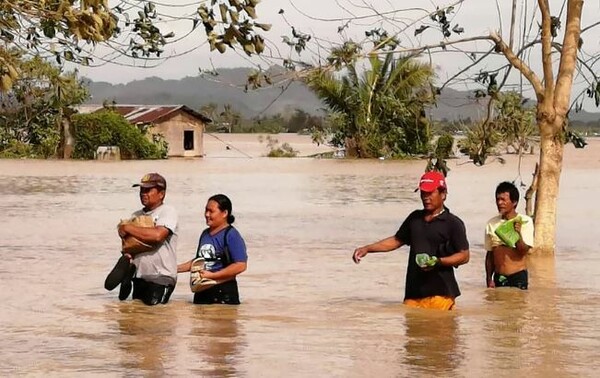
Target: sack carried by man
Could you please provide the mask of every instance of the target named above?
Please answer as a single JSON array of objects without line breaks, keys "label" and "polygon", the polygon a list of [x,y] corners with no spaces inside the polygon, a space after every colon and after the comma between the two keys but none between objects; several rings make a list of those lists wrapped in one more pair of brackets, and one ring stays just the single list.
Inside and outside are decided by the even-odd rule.
[{"label": "sack carried by man", "polygon": [[505,245],[512,248],[516,248],[516,244],[520,238],[519,232],[518,234],[514,228],[514,224],[519,223],[523,224],[527,223],[527,220],[522,218],[520,215],[516,217],[503,223],[495,229],[495,233],[501,240]]},{"label": "sack carried by man", "polygon": [[[122,240],[122,252],[125,253],[133,254],[150,251],[155,249],[156,247],[145,243],[134,237],[130,235],[126,235]],[[126,220],[121,220],[118,226],[125,224],[131,224],[135,226],[142,227],[155,227],[154,221],[152,217],[147,215],[142,215]]]}]

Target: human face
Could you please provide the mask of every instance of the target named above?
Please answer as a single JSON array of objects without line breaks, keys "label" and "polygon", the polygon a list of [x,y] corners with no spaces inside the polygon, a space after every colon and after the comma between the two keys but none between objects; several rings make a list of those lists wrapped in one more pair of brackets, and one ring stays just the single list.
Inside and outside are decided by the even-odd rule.
[{"label": "human face", "polygon": [[207,203],[205,210],[205,217],[207,226],[211,229],[216,229],[226,224],[227,224],[228,211],[222,211],[219,207],[218,202],[210,200]]},{"label": "human face", "polygon": [[440,211],[443,207],[444,202],[446,198],[446,192],[440,192],[438,188],[432,192],[426,192],[422,190],[420,191],[420,195],[424,209],[428,212],[436,212]]},{"label": "human face", "polygon": [[496,195],[496,202],[497,208],[500,214],[505,218],[512,215],[515,211],[517,203],[511,201],[510,196],[508,192],[504,192]]},{"label": "human face", "polygon": [[164,198],[165,192],[158,189],[157,187],[147,188],[140,187],[140,193],[139,191],[140,200],[146,211],[152,210],[156,208],[162,204]]}]

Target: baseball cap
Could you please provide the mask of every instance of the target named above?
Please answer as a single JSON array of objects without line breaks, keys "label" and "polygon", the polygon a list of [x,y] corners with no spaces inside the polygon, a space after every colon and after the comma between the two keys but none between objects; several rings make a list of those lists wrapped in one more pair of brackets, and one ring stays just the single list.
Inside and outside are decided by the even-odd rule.
[{"label": "baseball cap", "polygon": [[441,172],[437,171],[429,171],[422,175],[419,184],[419,190],[426,192],[432,192],[439,188],[447,189],[445,177]]},{"label": "baseball cap", "polygon": [[140,183],[137,183],[131,186],[134,187],[138,187],[147,188],[160,187],[166,190],[166,181],[164,177],[157,173],[148,173],[141,178]]}]

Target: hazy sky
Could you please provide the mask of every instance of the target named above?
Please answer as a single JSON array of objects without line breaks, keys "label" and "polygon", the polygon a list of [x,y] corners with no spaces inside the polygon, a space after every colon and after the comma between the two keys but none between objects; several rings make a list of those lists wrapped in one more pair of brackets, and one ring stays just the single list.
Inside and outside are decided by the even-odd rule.
[{"label": "hazy sky", "polygon": [[[272,24],[273,28],[264,34],[271,54],[276,57],[298,56],[281,42],[283,35],[291,36],[291,25],[296,26],[299,31],[316,36],[320,39],[320,46],[310,45],[312,53],[304,53],[302,58],[314,62],[318,61],[318,55],[326,56],[328,47],[345,39],[363,40],[365,30],[381,27],[393,33],[405,28],[398,36],[404,48],[427,44],[439,43],[442,39],[438,31],[430,29],[415,39],[414,31],[417,26],[432,23],[425,15],[436,7],[455,3],[451,1],[415,0],[264,0],[257,7],[259,22]],[[263,68],[275,63],[280,63],[280,59],[248,58],[243,53],[230,51],[224,54],[209,51],[203,28],[199,27],[190,35],[166,49],[165,56],[177,55],[190,50],[187,54],[167,60],[154,68],[142,68],[146,64],[154,65],[158,63],[119,59],[120,65],[109,63],[93,68],[80,67],[80,73],[97,81],[120,83],[155,75],[165,79],[174,79],[197,75],[200,69],[245,66],[259,63]],[[466,31],[460,37],[452,36],[449,40],[488,34],[503,27],[503,37],[508,40],[511,0],[467,0],[456,7],[456,11],[451,17],[451,25],[460,24]],[[434,54],[428,58],[435,65],[439,81],[443,81],[471,62],[464,54],[447,52]],[[160,0],[157,7],[160,13],[171,15],[192,15],[196,11],[198,0]],[[519,20],[527,16],[527,27],[533,31],[530,39],[535,39],[539,17],[536,12],[537,0],[518,0]],[[584,26],[600,21],[600,1],[586,0],[584,7]],[[188,19],[163,23],[159,25],[164,32],[173,30],[179,38],[191,30],[192,21]],[[599,32],[593,29],[584,36],[584,49],[589,55],[600,51]],[[481,41],[460,47],[469,51],[487,51],[491,45],[487,42]],[[552,15],[560,14],[563,0],[551,0]],[[498,57],[479,67],[484,68],[498,67],[505,62]],[[337,29],[355,16],[362,17],[349,23],[342,34],[337,34]],[[532,50],[529,60],[534,68],[540,68],[535,63],[540,57]],[[112,51],[103,47],[97,47],[95,56],[102,56]],[[377,12],[383,14],[393,10],[400,10],[394,14],[388,13],[387,19],[372,16]],[[159,4],[171,4],[179,7],[166,7]],[[278,14],[280,9],[284,10],[285,18]],[[101,63],[101,59],[95,58],[95,64]],[[134,5],[134,0],[125,0]],[[537,16],[532,24],[532,15]],[[518,81],[518,77],[514,76],[513,81]],[[111,0],[113,5],[118,3]]]}]

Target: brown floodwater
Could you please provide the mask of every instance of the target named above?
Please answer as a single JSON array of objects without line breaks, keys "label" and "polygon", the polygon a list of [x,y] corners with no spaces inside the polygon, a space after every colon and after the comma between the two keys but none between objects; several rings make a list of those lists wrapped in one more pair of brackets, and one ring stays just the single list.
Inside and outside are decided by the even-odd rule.
[{"label": "brown floodwater", "polygon": [[[600,184],[597,146],[582,152],[569,150],[561,186],[556,257],[531,259],[530,291],[485,289],[483,238],[484,222],[496,213],[492,194],[498,181],[520,178],[514,158],[505,165],[494,162],[480,169],[457,159],[450,163],[448,207],[465,221],[471,246],[471,261],[456,271],[462,293],[453,312],[408,309],[402,305],[408,249],[368,256],[357,266],[349,259],[354,248],[393,234],[407,214],[421,205],[414,189],[424,162],[360,161],[298,159],[208,159],[132,162],[0,161],[0,283],[1,375],[106,376],[298,376],[354,377],[363,376],[400,377],[429,376],[595,376],[600,348],[600,257],[596,223],[600,213],[594,194]],[[248,271],[239,277],[242,305],[237,307],[192,305],[187,274],[182,275],[169,305],[150,307],[132,301],[118,302],[117,293],[103,290],[103,280],[120,253],[115,224],[140,206],[132,184],[148,171],[161,171],[169,182],[166,201],[178,209],[180,217],[179,262],[192,258],[198,236],[204,226],[203,209],[208,196],[222,192],[232,197],[237,226],[246,240],[250,259]],[[521,169],[521,176],[528,184],[535,157],[528,156]]]}]

